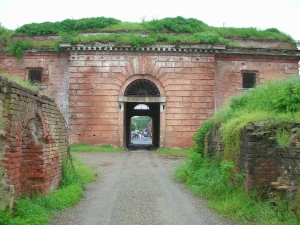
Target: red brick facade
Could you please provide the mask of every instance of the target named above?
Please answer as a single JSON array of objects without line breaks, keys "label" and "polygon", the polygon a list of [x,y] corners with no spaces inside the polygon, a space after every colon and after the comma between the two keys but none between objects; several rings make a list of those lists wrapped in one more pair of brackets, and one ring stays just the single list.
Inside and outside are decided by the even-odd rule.
[{"label": "red brick facade", "polygon": [[[206,119],[213,115],[218,108],[222,107],[231,96],[239,94],[242,90],[242,73],[248,71],[256,73],[257,84],[261,84],[268,80],[284,78],[292,74],[298,74],[299,53],[294,46],[287,45],[285,50],[267,48],[258,50],[249,48],[228,49],[224,46],[205,45],[201,46],[182,46],[178,48],[164,46],[149,48],[134,49],[129,47],[95,46],[79,46],[62,45],[64,54],[26,54],[19,62],[10,56],[0,57],[0,71],[6,71],[27,78],[26,68],[33,67],[42,67],[46,88],[42,91],[53,94],[68,123],[71,143],[112,144],[118,146],[126,146],[125,123],[126,119],[123,99],[126,87],[132,82],[138,79],[147,79],[154,83],[161,93],[157,104],[160,104],[161,110],[159,116],[159,147],[189,147],[193,144],[192,135]],[[273,43],[272,47],[279,47]]]}]

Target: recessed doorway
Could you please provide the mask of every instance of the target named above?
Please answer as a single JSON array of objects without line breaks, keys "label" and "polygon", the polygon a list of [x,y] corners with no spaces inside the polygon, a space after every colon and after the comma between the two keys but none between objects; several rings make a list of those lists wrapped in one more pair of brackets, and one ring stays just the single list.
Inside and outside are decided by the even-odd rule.
[{"label": "recessed doorway", "polygon": [[[126,88],[124,94],[124,128],[125,146],[129,149],[151,149],[159,147],[160,129],[160,107],[161,101],[160,92],[156,85],[151,81],[147,79],[136,79],[129,84]],[[151,143],[147,144],[142,144],[133,139],[132,136],[132,120],[136,120],[137,118],[142,119],[151,118]],[[142,132],[139,128],[137,132]],[[141,136],[140,133],[137,135]]]}]

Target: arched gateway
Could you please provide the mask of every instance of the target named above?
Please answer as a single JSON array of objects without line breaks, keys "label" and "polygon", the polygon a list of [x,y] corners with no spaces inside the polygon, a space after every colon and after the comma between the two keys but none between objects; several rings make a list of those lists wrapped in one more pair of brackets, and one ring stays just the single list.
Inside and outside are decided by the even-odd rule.
[{"label": "arched gateway", "polygon": [[[125,89],[124,96],[120,96],[119,100],[120,104],[120,109],[124,109],[124,129],[123,133],[124,137],[124,146],[130,149],[135,149],[138,147],[131,143],[131,118],[135,116],[147,116],[151,118],[152,122],[152,143],[150,144],[138,146],[141,148],[158,148],[160,145],[160,134],[161,114],[165,109],[165,97],[162,97],[160,92],[157,86],[152,81],[143,78],[139,78],[132,81]],[[143,105],[147,107],[136,107]]]}]

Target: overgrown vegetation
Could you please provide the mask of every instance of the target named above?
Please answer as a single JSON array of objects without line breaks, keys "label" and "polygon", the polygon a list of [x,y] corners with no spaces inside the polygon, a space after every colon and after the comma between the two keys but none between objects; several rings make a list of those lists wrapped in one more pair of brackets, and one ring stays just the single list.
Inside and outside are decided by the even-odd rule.
[{"label": "overgrown vegetation", "polygon": [[62,32],[86,31],[93,31],[109,27],[119,23],[121,23],[122,22],[118,20],[113,18],[99,17],[94,17],[90,18],[85,18],[76,20],[74,19],[68,19],[58,22],[50,22],[36,23],[26,24],[16,29],[15,32],[18,34],[24,34],[29,36],[40,35],[58,35]]},{"label": "overgrown vegetation", "polygon": [[30,40],[19,40],[12,42],[8,45],[7,50],[7,51],[13,55],[19,60],[25,52],[27,50],[33,47],[33,42]]},{"label": "overgrown vegetation", "polygon": [[[286,122],[300,122],[300,79],[298,75],[297,76],[275,81],[268,82],[247,91],[238,96],[234,97],[228,102],[227,106],[222,109],[212,118],[204,123],[202,127],[197,131],[193,137],[195,144],[193,147],[194,152],[182,166],[178,168],[175,174],[176,179],[183,181],[197,193],[207,198],[209,206],[225,216],[243,223],[253,223],[262,225],[277,224],[300,224],[299,196],[292,202],[287,201],[286,197],[280,195],[276,199],[276,203],[269,201],[262,201],[258,192],[247,194],[244,189],[244,175],[236,171],[236,164],[240,149],[240,142],[241,132],[245,125],[251,122],[259,121],[263,121],[267,123],[272,127],[277,127],[276,134],[276,140],[279,146],[284,149],[290,147],[291,136],[290,131],[283,127]],[[224,154],[219,158],[205,158],[205,136],[211,131],[214,126],[220,127],[222,142],[223,140]]]},{"label": "overgrown vegetation", "polygon": [[174,178],[186,183],[194,192],[207,199],[208,206],[216,211],[224,217],[235,220],[243,224],[272,225],[296,225],[300,223],[300,216],[299,209],[289,204],[284,199],[278,202],[274,206],[274,202],[261,200],[258,192],[253,192],[250,194],[246,194],[243,185],[244,178],[243,174],[237,173],[235,171],[235,167],[233,163],[219,158],[214,158],[208,159],[195,152],[175,171]]},{"label": "overgrown vegetation", "polygon": [[80,151],[85,152],[122,152],[126,151],[124,149],[115,147],[109,144],[101,145],[95,145],[95,146],[85,143],[81,143],[77,144],[74,144],[70,145],[70,151],[76,152]]},{"label": "overgrown vegetation", "polygon": [[84,164],[77,159],[73,159],[73,163],[71,165],[71,161],[63,161],[63,167],[61,185],[59,189],[53,192],[48,195],[40,195],[36,197],[30,199],[26,198],[19,199],[16,203],[15,209],[12,211],[10,210],[0,211],[0,224],[11,225],[23,225],[27,224],[34,225],[44,225],[49,223],[53,214],[71,206],[77,203],[81,198],[83,194],[83,189],[85,184],[90,182],[95,181],[95,175],[90,167]]},{"label": "overgrown vegetation", "polygon": [[21,86],[28,89],[33,91],[37,91],[41,89],[41,85],[38,83],[31,83],[16,76],[11,76],[7,73],[4,73],[0,74],[0,76],[1,76],[7,79],[12,82],[16,83]]},{"label": "overgrown vegetation", "polygon": [[[22,39],[25,36],[48,35],[55,35],[60,36],[60,41],[67,41],[73,43],[88,43],[99,42],[106,43],[111,42],[117,45],[128,45],[135,48],[161,43],[171,44],[173,45],[185,43],[214,43],[225,44],[231,46],[237,46],[231,39],[250,39],[283,41],[295,43],[295,41],[288,35],[274,28],[263,30],[255,28],[236,28],[228,27],[222,28],[210,26],[199,20],[192,18],[184,18],[180,16],[173,18],[154,19],[150,21],[142,21],[141,23],[125,22],[112,18],[101,17],[76,19],[68,19],[57,22],[49,22],[25,24],[14,31],[10,31],[0,26],[0,42],[2,47],[7,46],[6,51],[11,53],[20,58],[24,52],[30,48],[39,48],[39,42],[34,42]],[[53,41],[55,44],[43,43],[48,47],[52,48],[56,51],[59,51],[57,41]]]},{"label": "overgrown vegetation", "polygon": [[285,122],[294,122],[300,120],[300,78],[295,75],[294,77],[268,82],[263,85],[258,86],[230,99],[229,103],[224,108],[217,112],[213,118],[205,122],[203,126],[196,132],[193,138],[195,142],[195,150],[202,155],[204,152],[204,140],[205,136],[212,126],[219,124],[221,127],[221,131],[225,149],[225,158],[235,161],[235,158],[239,152],[239,141],[241,129],[247,124],[254,121],[266,121],[272,124],[279,124]]},{"label": "overgrown vegetation", "polygon": [[11,41],[11,37],[13,33],[13,31],[7,29],[1,26],[0,27],[0,46],[7,46],[7,45],[9,41],[10,39]]},{"label": "overgrown vegetation", "polygon": [[276,130],[276,140],[278,145],[282,148],[286,148],[290,147],[291,141],[291,136],[288,130],[283,127],[281,127]]}]

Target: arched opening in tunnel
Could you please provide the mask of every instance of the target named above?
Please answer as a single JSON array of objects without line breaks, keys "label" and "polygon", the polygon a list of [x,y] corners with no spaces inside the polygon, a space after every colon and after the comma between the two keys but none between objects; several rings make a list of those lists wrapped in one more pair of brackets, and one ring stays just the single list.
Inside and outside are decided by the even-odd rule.
[{"label": "arched opening in tunnel", "polygon": [[[130,143],[134,145],[148,145],[152,144],[152,132],[153,134],[152,125],[152,118],[148,116],[133,116],[131,119],[131,123],[130,127],[131,133],[130,138]],[[146,105],[144,104],[140,104],[136,106],[135,105],[134,110],[147,110],[151,109]]]},{"label": "arched opening in tunnel", "polygon": [[[130,83],[126,88],[123,101],[124,103],[124,145],[130,150],[144,149],[149,150],[155,149],[159,148],[160,144],[160,114],[162,110],[162,103],[164,108],[164,102],[160,96],[159,90],[153,82],[149,80],[145,79],[137,79]],[[138,140],[135,139],[133,130],[133,121],[138,118],[147,119],[147,128],[145,127],[141,129],[134,129],[134,131],[138,132],[142,135],[147,136],[151,136],[151,138],[144,138],[148,141],[143,144],[142,139]]]}]

